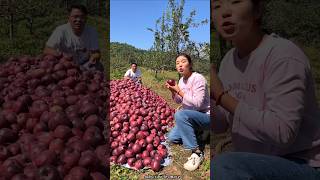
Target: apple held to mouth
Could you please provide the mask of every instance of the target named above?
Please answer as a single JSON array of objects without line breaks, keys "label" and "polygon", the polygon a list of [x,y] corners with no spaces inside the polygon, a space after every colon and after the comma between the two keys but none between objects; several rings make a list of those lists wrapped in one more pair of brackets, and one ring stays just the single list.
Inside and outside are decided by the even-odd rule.
[{"label": "apple held to mouth", "polygon": [[168,82],[167,83],[171,86],[175,86],[175,80],[171,79],[170,79],[166,81]]}]

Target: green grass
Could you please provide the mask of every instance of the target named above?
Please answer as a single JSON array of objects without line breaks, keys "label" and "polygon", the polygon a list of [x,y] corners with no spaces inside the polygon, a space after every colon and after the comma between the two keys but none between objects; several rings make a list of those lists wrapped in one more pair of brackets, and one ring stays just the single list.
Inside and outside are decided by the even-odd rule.
[{"label": "green grass", "polygon": [[[184,150],[182,146],[178,145],[171,145],[173,163],[169,166],[165,167],[159,172],[154,172],[151,170],[147,170],[137,171],[128,169],[121,166],[115,165],[111,165],[110,172],[111,170],[111,180],[122,179],[144,179],[148,175],[154,176],[167,175],[176,175],[181,177],[181,179],[209,179],[210,175],[210,146],[208,141],[205,147],[205,159],[201,166],[195,171],[191,172],[184,170],[183,165],[187,159],[190,155],[190,151]],[[177,71],[165,71],[158,73],[157,78],[155,76],[155,72],[142,67],[140,67],[142,72],[142,81],[144,86],[148,87],[152,90],[156,92],[159,96],[163,97],[171,107],[176,109],[179,105],[172,100],[170,91],[165,87],[165,81],[168,79],[175,79],[177,82],[179,77]],[[125,72],[118,71],[113,69],[112,72],[116,72],[117,74],[114,73],[110,75],[111,79],[116,79],[121,78]]]},{"label": "green grass", "polygon": [[142,79],[143,85],[150,88],[154,91],[160,96],[164,98],[172,108],[178,108],[176,107],[180,106],[173,102],[170,91],[167,88],[166,90],[165,84],[166,80],[171,79],[176,79],[174,80],[178,81],[178,73],[176,72],[170,71],[166,71],[158,73],[157,78],[155,78],[155,73],[145,68],[141,68],[142,74]]},{"label": "green grass", "polygon": [[121,167],[122,166],[116,165],[112,165],[110,171],[111,171],[111,175],[110,179],[113,180],[138,180],[139,178],[139,173],[136,171]]}]

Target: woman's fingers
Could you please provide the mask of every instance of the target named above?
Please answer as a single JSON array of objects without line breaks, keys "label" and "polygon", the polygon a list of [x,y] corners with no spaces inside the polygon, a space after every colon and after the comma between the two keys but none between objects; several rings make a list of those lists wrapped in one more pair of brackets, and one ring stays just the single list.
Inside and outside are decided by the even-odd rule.
[{"label": "woman's fingers", "polygon": [[172,86],[167,83],[165,84],[167,88],[168,89],[173,92],[177,92],[177,87],[176,86],[178,85]]},{"label": "woman's fingers", "polygon": [[170,89],[170,85],[167,83],[165,83],[166,88]]}]

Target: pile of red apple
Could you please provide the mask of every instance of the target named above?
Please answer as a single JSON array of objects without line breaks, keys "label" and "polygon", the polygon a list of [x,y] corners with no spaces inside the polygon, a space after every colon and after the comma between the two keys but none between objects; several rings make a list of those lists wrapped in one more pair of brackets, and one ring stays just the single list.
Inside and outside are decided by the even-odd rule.
[{"label": "pile of red apple", "polygon": [[110,161],[113,163],[122,165],[127,164],[132,168],[138,170],[145,167],[150,168],[155,171],[159,171],[164,160],[167,157],[168,153],[166,146],[160,143],[165,141],[165,133],[167,132],[167,128],[173,126],[173,115],[175,110],[170,108],[164,99],[148,88],[147,88],[128,79],[124,79],[122,80],[114,80],[110,82],[110,89],[111,93],[110,98],[110,124],[111,128],[110,139],[111,154]]},{"label": "pile of red apple", "polygon": [[0,175],[6,179],[76,179],[106,179],[107,174],[106,159],[107,144],[104,135],[104,127],[103,122],[106,118],[106,103],[107,93],[105,89],[103,73],[94,71],[81,71],[71,58],[40,55],[36,57],[25,56],[16,58],[12,57],[0,66]]}]

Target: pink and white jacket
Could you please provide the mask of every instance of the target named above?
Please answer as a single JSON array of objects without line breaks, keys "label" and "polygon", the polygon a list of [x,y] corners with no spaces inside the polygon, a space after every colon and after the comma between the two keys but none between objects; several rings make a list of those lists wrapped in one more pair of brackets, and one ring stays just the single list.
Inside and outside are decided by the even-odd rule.
[{"label": "pink and white jacket", "polygon": [[182,108],[185,109],[194,110],[210,114],[210,101],[206,78],[200,74],[196,72],[193,72],[189,78],[185,82],[182,76],[180,79],[178,85],[181,90],[184,94],[183,98],[180,96],[176,94],[173,98],[174,99],[176,103],[182,104]]}]

